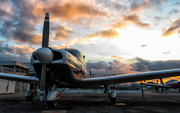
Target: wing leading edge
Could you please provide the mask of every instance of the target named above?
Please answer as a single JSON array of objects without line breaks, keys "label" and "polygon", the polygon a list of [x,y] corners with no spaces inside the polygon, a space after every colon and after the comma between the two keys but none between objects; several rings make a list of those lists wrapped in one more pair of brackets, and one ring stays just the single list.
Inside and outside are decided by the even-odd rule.
[{"label": "wing leading edge", "polygon": [[136,81],[140,81],[154,79],[164,78],[176,76],[180,76],[180,69],[172,69],[170,70],[153,71],[147,72],[132,74],[122,75],[110,76],[108,77],[94,78],[81,79],[82,85],[85,87],[95,87],[101,85],[115,84],[120,83],[131,82]]},{"label": "wing leading edge", "polygon": [[26,76],[17,75],[2,73],[0,73],[0,79],[4,79],[16,81],[25,82],[30,83],[39,84],[40,82],[38,78]]}]

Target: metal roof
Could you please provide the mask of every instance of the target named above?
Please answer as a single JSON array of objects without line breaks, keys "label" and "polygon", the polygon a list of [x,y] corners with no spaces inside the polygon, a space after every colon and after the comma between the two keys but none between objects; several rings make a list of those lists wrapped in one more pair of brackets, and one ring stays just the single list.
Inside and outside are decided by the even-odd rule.
[{"label": "metal roof", "polygon": [[26,64],[15,61],[0,61],[0,65],[3,66],[18,66],[28,69],[29,67],[29,65],[26,65]]}]

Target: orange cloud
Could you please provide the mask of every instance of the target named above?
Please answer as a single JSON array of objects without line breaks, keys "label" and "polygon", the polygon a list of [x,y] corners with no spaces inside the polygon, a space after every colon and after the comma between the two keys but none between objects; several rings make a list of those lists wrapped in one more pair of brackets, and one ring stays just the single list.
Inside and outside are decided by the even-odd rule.
[{"label": "orange cloud", "polygon": [[138,15],[136,14],[132,14],[130,15],[126,15],[122,18],[124,19],[119,20],[119,22],[115,24],[112,24],[113,28],[117,29],[121,29],[128,26],[132,24],[134,24],[139,27],[141,28],[145,28],[150,26],[150,24],[149,23],[145,23],[140,20]]},{"label": "orange cloud", "polygon": [[108,16],[107,12],[99,10],[97,6],[94,4],[93,3],[82,0],[70,0],[54,1],[49,0],[45,1],[38,1],[35,6],[33,10],[33,14],[37,16],[39,15],[43,15],[47,12],[49,12],[52,20],[56,19],[71,20],[75,20],[79,18],[92,18],[106,17]]},{"label": "orange cloud", "polygon": [[120,29],[128,26],[131,24],[135,24],[137,26],[141,28],[145,28],[150,26],[150,25],[149,23],[145,23],[140,20],[138,15],[134,14],[130,15],[128,15],[124,16],[122,20],[121,20],[116,24],[112,24],[112,28],[108,30],[100,31],[93,34],[89,35],[86,37],[84,38],[90,38],[88,39],[95,38],[105,38],[110,39],[115,38],[119,36],[119,34],[116,29]]},{"label": "orange cloud", "polygon": [[180,30],[176,33],[180,34]]},{"label": "orange cloud", "polygon": [[27,54],[31,54],[34,50],[35,51],[32,47],[25,45],[14,45],[16,46],[12,46],[13,52],[15,54],[23,55]]},{"label": "orange cloud", "polygon": [[128,15],[123,18],[124,21],[128,21],[133,23],[137,26],[143,28],[148,27],[151,25],[149,23],[145,23],[140,20],[138,15],[134,14],[130,15]]},{"label": "orange cloud", "polygon": [[170,27],[169,28],[165,28],[163,31],[163,32],[162,36],[167,37],[167,36],[171,36],[171,35],[176,33],[176,31],[179,35],[180,31],[180,19],[178,19],[176,20],[171,22]]},{"label": "orange cloud", "polygon": [[62,45],[61,46],[55,45],[54,45],[50,45],[51,48],[58,49],[64,49],[66,47]]},{"label": "orange cloud", "polygon": [[113,27],[117,29],[121,29],[126,27],[130,25],[132,23],[124,21],[122,20],[121,22],[121,19],[118,23],[114,24],[113,23]]},{"label": "orange cloud", "polygon": [[123,57],[117,56],[110,56],[111,58],[118,59],[125,59]]},{"label": "orange cloud", "polygon": [[115,38],[119,36],[119,33],[114,29],[111,29],[102,31],[98,32],[94,33],[96,34],[89,35],[85,38],[91,38],[89,39],[94,38],[105,38],[110,39]]},{"label": "orange cloud", "polygon": [[50,28],[54,31],[55,31],[55,36],[54,37],[56,38],[53,38],[57,40],[58,39],[66,39],[70,37],[70,33],[74,32],[69,28],[63,25],[62,26],[58,25],[60,26]]}]

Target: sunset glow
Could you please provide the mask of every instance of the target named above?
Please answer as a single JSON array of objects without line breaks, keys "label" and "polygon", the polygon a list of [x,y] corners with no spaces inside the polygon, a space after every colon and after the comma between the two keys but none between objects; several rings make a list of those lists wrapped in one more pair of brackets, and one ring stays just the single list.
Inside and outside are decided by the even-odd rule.
[{"label": "sunset glow", "polygon": [[105,73],[112,74],[112,73],[119,74],[138,73],[136,72],[152,71],[168,69],[180,68],[180,2],[177,0],[130,0],[125,1],[121,0],[102,1],[100,0],[34,0],[30,1],[24,0],[4,0],[0,2],[0,60],[15,60],[23,62],[29,62],[32,52],[41,47],[41,43],[43,24],[45,13],[48,12],[50,16],[50,47],[60,49],[67,47],[70,48],[75,48],[82,52],[86,57],[86,61],[89,70],[91,68],[93,73],[98,73],[104,75]]}]

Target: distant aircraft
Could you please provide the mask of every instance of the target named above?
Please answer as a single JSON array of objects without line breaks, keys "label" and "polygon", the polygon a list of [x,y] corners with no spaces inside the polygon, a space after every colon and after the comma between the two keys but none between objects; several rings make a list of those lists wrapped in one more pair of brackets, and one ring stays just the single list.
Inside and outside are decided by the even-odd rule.
[{"label": "distant aircraft", "polygon": [[42,101],[46,99],[49,108],[54,107],[56,106],[60,98],[60,96],[61,92],[56,89],[59,88],[82,88],[97,87],[101,85],[104,85],[104,93],[108,94],[109,98],[110,98],[112,103],[116,103],[116,92],[114,91],[109,91],[109,85],[112,84],[122,83],[147,80],[161,78],[176,76],[180,75],[180,69],[165,70],[141,73],[133,74],[122,75],[110,76],[98,78],[87,78],[87,69],[85,60],[85,56],[83,56],[81,52],[76,49],[71,48],[59,49],[55,49],[51,48],[48,46],[49,40],[49,15],[50,14],[46,13],[44,24],[42,42],[42,48],[40,48],[33,52],[31,58],[30,63],[33,67],[37,76],[38,77],[23,76],[10,74],[0,73],[0,77],[1,79],[5,79],[24,82],[30,83],[30,90],[26,92],[25,96],[28,101],[33,100],[33,99],[37,92],[36,91],[37,85],[40,85],[40,100]]},{"label": "distant aircraft", "polygon": [[164,83],[164,86],[168,86],[170,89],[170,87],[173,88],[180,88],[180,82],[179,81],[175,79],[172,79]]},{"label": "distant aircraft", "polygon": [[[153,82],[145,82],[147,83],[142,83],[143,87],[145,87],[145,89],[149,90],[155,88],[157,86],[153,86],[156,84]],[[152,85],[147,85],[150,84]]]},{"label": "distant aircraft", "polygon": [[151,86],[157,87],[156,88],[158,92],[159,87],[160,88],[161,88],[163,92],[163,88],[167,88],[165,89],[172,88],[179,88],[179,93],[180,91],[180,82],[179,81],[175,79],[170,79],[172,80],[169,80],[166,82],[165,83],[161,82],[161,84],[156,84],[148,83],[144,83],[144,85]]}]

